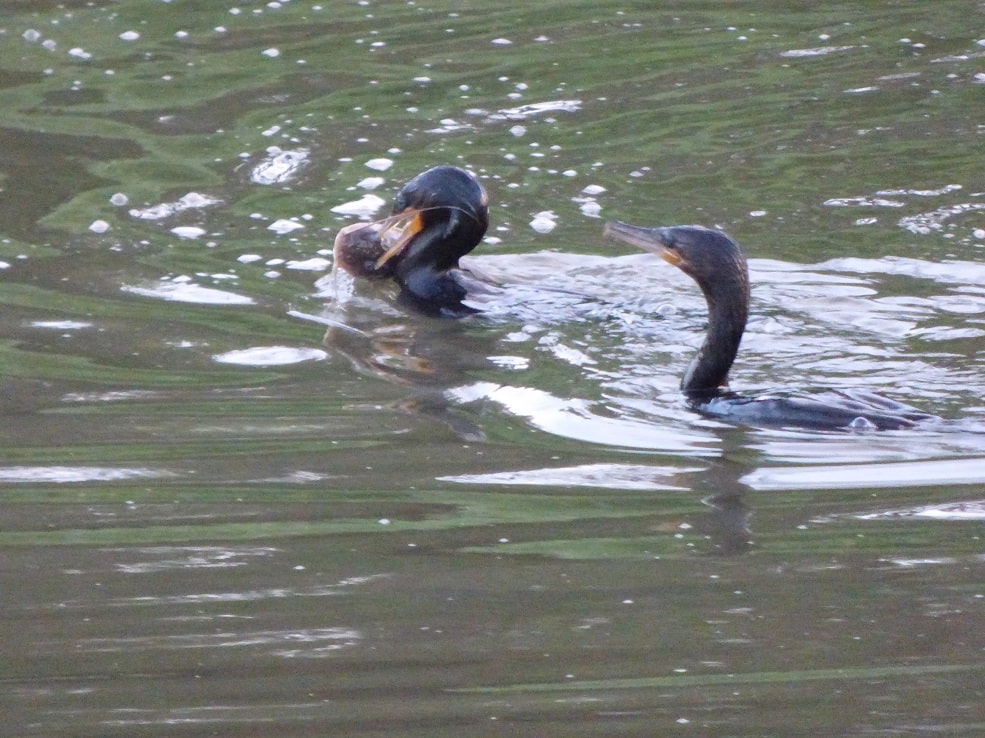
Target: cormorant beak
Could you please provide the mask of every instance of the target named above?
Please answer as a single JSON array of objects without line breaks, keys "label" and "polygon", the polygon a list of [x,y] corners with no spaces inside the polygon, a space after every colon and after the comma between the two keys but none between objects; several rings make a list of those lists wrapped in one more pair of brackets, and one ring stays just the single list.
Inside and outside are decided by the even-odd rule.
[{"label": "cormorant beak", "polygon": [[644,228],[617,221],[609,221],[604,226],[603,235],[615,238],[656,254],[672,265],[681,266],[682,256],[676,251],[669,248],[672,242],[666,228]]},{"label": "cormorant beak", "polygon": [[394,243],[377,259],[376,268],[382,268],[387,262],[401,253],[415,236],[423,230],[424,226],[421,216],[422,210],[415,208],[409,208],[380,222],[384,226],[379,234],[381,241],[387,232],[395,228],[399,229],[399,235]]}]

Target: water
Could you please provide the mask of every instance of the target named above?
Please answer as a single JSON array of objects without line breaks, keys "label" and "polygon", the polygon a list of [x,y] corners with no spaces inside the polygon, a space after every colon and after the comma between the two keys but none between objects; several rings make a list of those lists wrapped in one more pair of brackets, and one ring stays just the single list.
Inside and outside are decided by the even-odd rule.
[{"label": "water", "polygon": [[[487,3],[299,2],[184,5],[136,0],[126,3],[9,5],[0,19],[0,368],[3,735],[678,735],[981,735],[983,728],[984,329],[985,184],[981,176],[982,41],[975,3],[896,4],[891,13],[853,3],[783,5],[543,3],[534,8]],[[731,382],[740,391],[874,390],[947,419],[915,431],[847,434],[736,427],[689,413],[676,385],[704,327],[704,304],[693,283],[663,262],[600,237],[606,217],[653,225],[694,222],[725,227],[746,249],[754,283],[751,321]],[[481,319],[438,323],[404,313],[387,290],[331,275],[330,244],[340,226],[382,214],[402,181],[439,162],[471,167],[491,193],[491,229],[472,264],[509,286]]]}]

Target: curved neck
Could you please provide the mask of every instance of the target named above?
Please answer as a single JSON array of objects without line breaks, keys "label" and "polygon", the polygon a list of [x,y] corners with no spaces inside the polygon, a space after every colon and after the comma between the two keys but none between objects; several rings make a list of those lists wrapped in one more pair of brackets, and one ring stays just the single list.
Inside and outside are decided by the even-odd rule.
[{"label": "curved neck", "polygon": [[749,293],[748,275],[744,263],[740,263],[735,276],[699,285],[705,295],[708,306],[708,326],[703,343],[692,359],[681,381],[681,388],[684,392],[694,394],[713,393],[727,385],[728,375],[737,353],[748,317]]},{"label": "curved neck", "polygon": [[486,231],[486,222],[456,208],[447,208],[427,213],[424,227],[413,238],[402,255],[395,271],[399,280],[405,275],[424,268],[439,272],[458,267],[459,258],[470,252],[478,245]]},{"label": "curved neck", "polygon": [[441,227],[432,224],[415,237],[401,257],[394,271],[394,278],[401,288],[399,300],[403,303],[427,315],[442,317],[459,317],[476,311],[461,304],[468,292],[456,279],[454,270],[457,269],[460,256],[469,251],[473,246],[463,247],[461,239],[447,236]]},{"label": "curved neck", "polygon": [[396,276],[399,282],[407,275],[423,269],[439,272],[458,266],[458,255],[454,249],[449,248],[448,239],[444,238],[440,228],[433,226],[426,228],[416,235],[406,248],[395,268]]}]

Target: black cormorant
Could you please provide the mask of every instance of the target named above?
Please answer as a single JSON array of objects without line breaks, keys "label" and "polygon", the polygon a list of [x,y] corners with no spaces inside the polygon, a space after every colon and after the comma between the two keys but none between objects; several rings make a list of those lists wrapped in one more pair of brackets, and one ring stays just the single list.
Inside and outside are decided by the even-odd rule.
[{"label": "black cormorant", "polygon": [[728,373],[735,359],[748,317],[750,290],[746,261],[737,244],[722,232],[700,226],[645,228],[618,222],[608,222],[604,233],[655,253],[693,278],[704,294],[708,307],[708,325],[704,341],[688,365],[681,382],[681,388],[692,408],[708,415],[752,425],[791,426],[818,429],[899,429],[911,427],[919,422],[938,418],[872,393],[831,391],[812,397],[746,397],[727,390]]},{"label": "black cormorant", "polygon": [[472,174],[453,166],[437,166],[416,176],[405,185],[395,198],[392,216],[372,224],[354,224],[342,229],[336,237],[334,251],[335,265],[355,276],[373,279],[393,279],[400,287],[399,302],[427,315],[439,317],[463,317],[478,311],[463,302],[477,278],[459,267],[459,259],[473,250],[483,238],[488,226],[488,194]]}]

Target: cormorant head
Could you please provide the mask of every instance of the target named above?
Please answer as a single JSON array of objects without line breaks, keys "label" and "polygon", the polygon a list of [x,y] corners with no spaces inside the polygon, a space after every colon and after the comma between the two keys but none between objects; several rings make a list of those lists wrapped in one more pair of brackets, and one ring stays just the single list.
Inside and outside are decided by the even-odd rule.
[{"label": "cormorant head", "polygon": [[474,249],[482,239],[488,227],[488,194],[474,176],[462,169],[452,166],[438,166],[421,173],[408,182],[396,196],[390,221],[405,223],[401,236],[377,261],[377,266],[382,267],[392,260],[396,262],[393,266],[395,273],[426,267],[437,271],[443,271],[457,266],[459,258]]},{"label": "cormorant head", "polygon": [[721,231],[695,225],[649,228],[643,228],[616,221],[607,223],[604,230],[605,234],[652,252],[679,268],[695,280],[706,296],[714,295],[727,285],[733,289],[739,289],[748,294],[748,273],[745,260],[737,244]]}]

